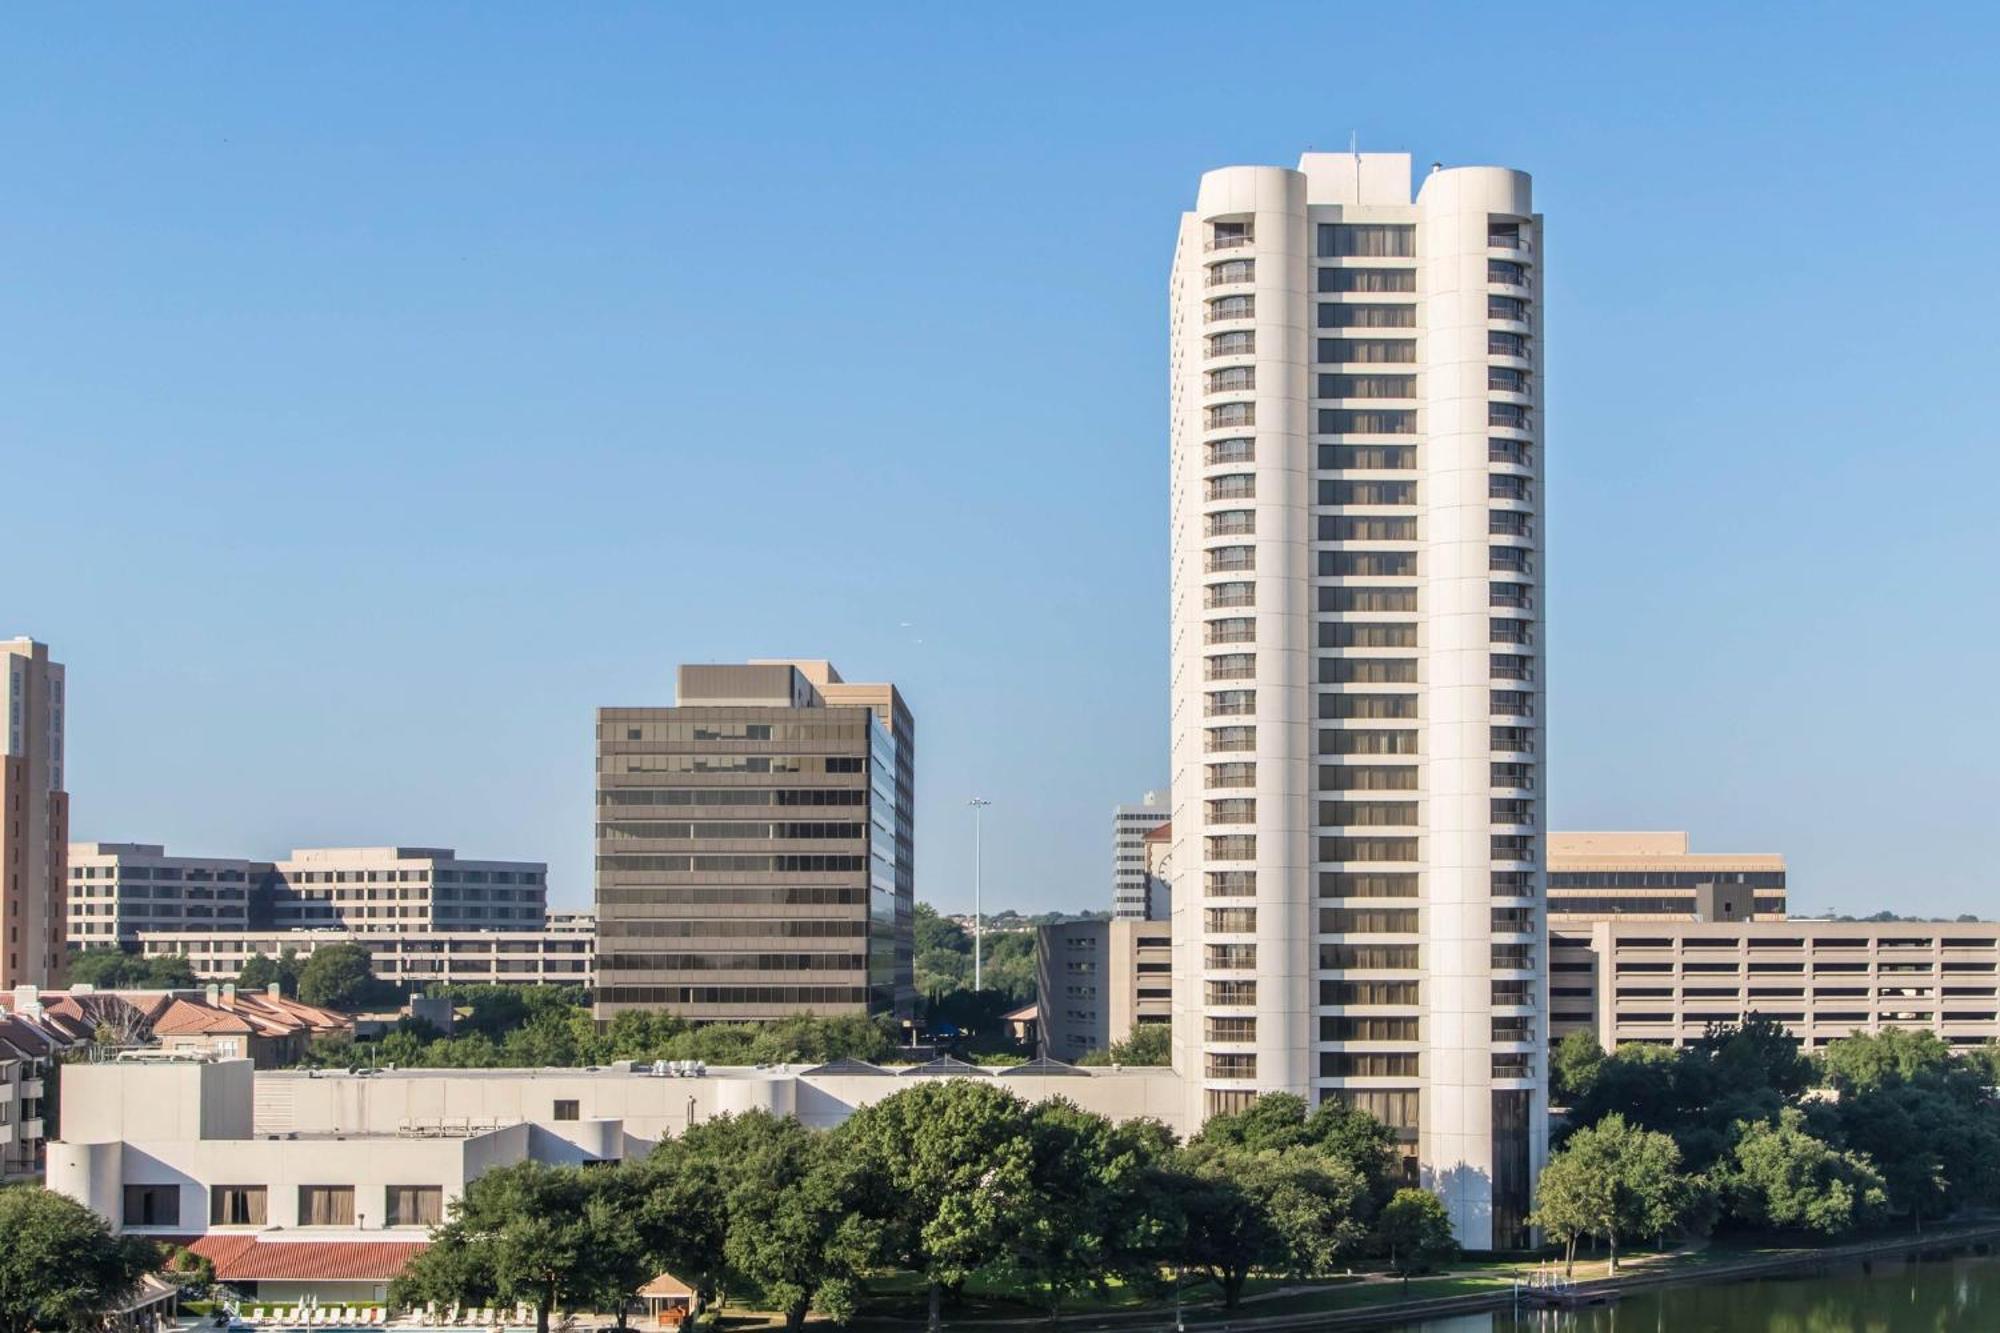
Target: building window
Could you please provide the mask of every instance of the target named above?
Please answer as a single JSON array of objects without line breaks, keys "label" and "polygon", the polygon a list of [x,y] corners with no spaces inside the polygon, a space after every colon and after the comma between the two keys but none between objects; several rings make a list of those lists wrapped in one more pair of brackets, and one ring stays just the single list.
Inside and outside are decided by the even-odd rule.
[{"label": "building window", "polygon": [[1318,503],[1322,505],[1370,505],[1375,506],[1414,505],[1417,501],[1417,487],[1415,481],[1399,480],[1321,480],[1317,489]]},{"label": "building window", "polygon": [[443,1221],[443,1191],[441,1186],[429,1185],[390,1185],[387,1190],[387,1226],[437,1226]]},{"label": "building window", "polygon": [[267,1188],[263,1186],[231,1185],[212,1186],[210,1193],[210,1224],[222,1226],[266,1225],[268,1216]]},{"label": "building window", "polygon": [[355,1218],[355,1189],[350,1186],[303,1185],[298,1189],[298,1226],[354,1226]]},{"label": "building window", "polygon": [[1416,434],[1416,411],[1403,409],[1349,410],[1342,409],[1319,409],[1316,430],[1322,434]]},{"label": "building window", "polygon": [[1416,447],[1408,445],[1320,445],[1318,467],[1327,470],[1412,470],[1416,467]]},{"label": "building window", "polygon": [[1336,399],[1409,399],[1416,397],[1415,376],[1384,374],[1357,375],[1351,374],[1321,374],[1318,378],[1318,395],[1323,398]]},{"label": "building window", "polygon": [[1255,317],[1255,297],[1250,295],[1238,295],[1212,299],[1207,304],[1206,322]]},{"label": "building window", "polygon": [[1415,256],[1415,226],[1408,224],[1363,224],[1329,223],[1317,227],[1317,251],[1320,258],[1359,257],[1387,257],[1406,258]]},{"label": "building window", "polygon": [[127,1227],[151,1227],[178,1226],[180,1222],[180,1188],[176,1185],[126,1185],[123,1192],[123,1225]]},{"label": "building window", "polygon": [[579,1101],[571,1099],[558,1099],[553,1102],[553,1119],[557,1121],[576,1121],[580,1119],[580,1106]]},{"label": "building window", "polygon": [[1246,1080],[1256,1078],[1257,1056],[1253,1053],[1225,1053],[1209,1052],[1206,1057],[1206,1077],[1211,1079]]},{"label": "building window", "polygon": [[1233,437],[1207,442],[1205,462],[1211,465],[1251,461],[1255,459],[1255,440],[1249,437]]},{"label": "building window", "polygon": [[1419,1056],[1415,1053],[1387,1052],[1380,1053],[1322,1052],[1320,1058],[1320,1073],[1322,1077],[1419,1077]]},{"label": "building window", "polygon": [[1414,293],[1417,289],[1415,269],[1323,267],[1318,270],[1317,290],[1323,293]]},{"label": "building window", "polygon": [[1252,1017],[1222,1016],[1208,1016],[1206,1020],[1206,1039],[1211,1042],[1231,1043],[1238,1042],[1252,1042],[1256,1040],[1256,1019]]},{"label": "building window", "polygon": [[1358,339],[1326,337],[1317,339],[1317,361],[1322,364],[1413,364],[1416,360],[1414,339]]},{"label": "building window", "polygon": [[1348,304],[1320,303],[1316,325],[1321,328],[1416,328],[1416,306],[1409,304]]}]

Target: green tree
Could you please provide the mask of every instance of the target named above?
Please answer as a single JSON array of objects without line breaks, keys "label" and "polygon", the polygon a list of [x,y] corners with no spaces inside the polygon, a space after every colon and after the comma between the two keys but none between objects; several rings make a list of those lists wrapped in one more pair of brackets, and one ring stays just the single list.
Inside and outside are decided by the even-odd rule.
[{"label": "green tree", "polygon": [[1887,1206],[1887,1191],[1882,1177],[1864,1157],[1838,1151],[1808,1131],[1804,1114],[1795,1108],[1786,1108],[1776,1124],[1765,1122],[1743,1124],[1730,1159],[1719,1172],[1719,1186],[1732,1216],[1751,1226],[1839,1235],[1876,1218]]},{"label": "green tree", "polygon": [[1387,1249],[1392,1269],[1406,1277],[1434,1269],[1456,1257],[1459,1249],[1447,1212],[1442,1201],[1428,1190],[1406,1188],[1398,1190],[1382,1209],[1377,1222],[1377,1231],[1381,1244]]},{"label": "green tree", "polygon": [[82,1333],[99,1328],[152,1265],[153,1251],[144,1242],[116,1237],[97,1214],[66,1197],[37,1186],[21,1185],[0,1189],[0,1333]]},{"label": "green tree", "polygon": [[1164,1066],[1172,1063],[1171,1025],[1163,1023],[1137,1024],[1127,1038],[1108,1047],[1090,1052],[1077,1063],[1095,1068],[1112,1065],[1139,1066]]},{"label": "green tree", "polygon": [[1550,1062],[1550,1100],[1555,1105],[1570,1106],[1591,1091],[1606,1057],[1595,1033],[1587,1029],[1578,1029],[1569,1033],[1559,1042]]},{"label": "green tree", "polygon": [[1699,1216],[1701,1197],[1698,1182],[1681,1168],[1681,1151],[1669,1135],[1630,1124],[1614,1112],[1597,1123],[1574,1132],[1544,1168],[1538,1187],[1535,1223],[1566,1249],[1566,1271],[1572,1268],[1576,1240],[1593,1235],[1606,1241],[1612,1273],[1616,1274],[1619,1242],[1631,1236],[1661,1236],[1681,1229]]},{"label": "green tree", "polygon": [[1826,1082],[1843,1095],[1871,1092],[1890,1086],[1941,1079],[1953,1061],[1951,1050],[1940,1037],[1929,1031],[1890,1028],[1875,1034],[1858,1034],[1830,1043],[1821,1058]]},{"label": "green tree", "polygon": [[252,954],[245,962],[236,979],[239,990],[265,990],[272,984],[279,985],[281,995],[297,997],[299,982],[299,966],[295,949],[285,948],[275,960],[260,952]]},{"label": "green tree", "polygon": [[337,943],[322,946],[314,950],[299,972],[298,997],[306,1004],[341,1011],[354,1011],[376,1001],[383,988],[372,970],[372,957],[366,946],[356,943]]},{"label": "green tree", "polygon": [[1179,1206],[1185,1219],[1184,1264],[1205,1273],[1221,1289],[1226,1308],[1236,1308],[1251,1272],[1261,1270],[1305,1277],[1325,1272],[1342,1259],[1358,1252],[1367,1240],[1368,1185],[1353,1169],[1306,1146],[1257,1150],[1203,1138],[1188,1145],[1178,1159]]},{"label": "green tree", "polygon": [[725,1258],[729,1269],[761,1291],[767,1303],[784,1313],[787,1329],[800,1329],[809,1311],[816,1310],[837,1323],[845,1323],[857,1309],[858,1277],[879,1247],[879,1225],[860,1215],[863,1167],[844,1151],[837,1135],[808,1130],[793,1118],[754,1112],[737,1118],[741,1131],[734,1160],[727,1164]]},{"label": "green tree", "polygon": [[1000,1250],[1016,1209],[1029,1189],[1032,1148],[1025,1107],[1012,1092],[985,1079],[930,1079],[862,1109],[844,1126],[845,1143],[867,1170],[866,1215],[881,1224],[883,1255],[891,1264],[917,1273],[928,1285],[928,1326],[935,1333],[942,1323],[942,1298],[946,1287],[956,1287]]},{"label": "green tree", "polygon": [[1068,1296],[1102,1282],[1110,1274],[1157,1277],[1165,1237],[1154,1191],[1157,1169],[1173,1145],[1163,1126],[1143,1121],[1120,1125],[1059,1098],[1034,1105],[1027,1114],[1030,1163],[1026,1187],[1007,1231],[1003,1266],[1029,1287],[1040,1291],[1053,1317]]},{"label": "green tree", "polygon": [[101,990],[162,989],[187,989],[199,984],[186,958],[179,955],[159,955],[147,959],[114,948],[88,950],[68,956],[67,974],[71,984],[87,984]]},{"label": "green tree", "polygon": [[1211,1117],[1197,1139],[1259,1151],[1307,1147],[1350,1169],[1365,1182],[1374,1207],[1387,1202],[1395,1190],[1399,1168],[1395,1132],[1371,1115],[1338,1097],[1328,1097],[1309,1112],[1305,1099],[1293,1093],[1269,1093],[1260,1097],[1242,1111]]},{"label": "green tree", "polygon": [[538,1333],[548,1333],[550,1310],[588,1305],[621,1308],[634,1290],[652,1276],[637,1230],[627,1221],[630,1202],[622,1173],[527,1161],[487,1172],[470,1182],[424,1250],[411,1260],[392,1288],[391,1299],[406,1306],[425,1300],[468,1303],[526,1303],[535,1307]]}]

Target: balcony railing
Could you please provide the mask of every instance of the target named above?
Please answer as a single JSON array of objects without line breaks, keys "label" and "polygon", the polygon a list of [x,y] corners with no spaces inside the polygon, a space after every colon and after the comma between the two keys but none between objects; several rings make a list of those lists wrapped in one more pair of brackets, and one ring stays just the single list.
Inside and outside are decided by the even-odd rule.
[{"label": "balcony railing", "polygon": [[1247,232],[1217,235],[1210,238],[1204,246],[1205,253],[1245,247],[1254,242],[1254,233]]}]

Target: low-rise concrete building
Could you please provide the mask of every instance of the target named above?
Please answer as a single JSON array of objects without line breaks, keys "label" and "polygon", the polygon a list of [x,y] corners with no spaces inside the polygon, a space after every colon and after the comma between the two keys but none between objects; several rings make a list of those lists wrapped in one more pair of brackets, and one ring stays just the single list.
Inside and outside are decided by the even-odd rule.
[{"label": "low-rise concrete building", "polygon": [[812,1069],[689,1069],[622,1065],[606,1069],[412,1070],[354,1073],[256,1071],[249,1060],[149,1058],[63,1066],[64,1136],[48,1149],[48,1185],[91,1207],[122,1233],[182,1240],[217,1260],[218,1275],[261,1299],[382,1300],[389,1281],[472,1178],[518,1161],[602,1162],[644,1153],[660,1139],[717,1114],[760,1109],[830,1128],[863,1106],[930,1077],[993,1079],[1034,1101],[1058,1095],[1113,1118],[1157,1117],[1176,1127],[1184,1095],[1171,1069],[1081,1071],[1044,1063],[986,1070],[948,1061],[899,1071],[846,1060]]},{"label": "low-rise concrete building", "polygon": [[1737,1023],[1754,1016],[1782,1022],[1811,1051],[1857,1032],[1902,1028],[1932,1031],[1954,1047],[1977,1046],[2000,1037],[2000,923],[1841,922],[1793,918],[1777,922],[1605,921],[1552,933],[1551,1012],[1555,1039],[1577,1029],[1593,1030],[1606,1050],[1634,1041],[1679,1046],[1699,1039],[1711,1024]]},{"label": "low-rise concrete building", "polygon": [[249,958],[259,954],[275,959],[289,951],[302,961],[327,944],[359,943],[369,950],[376,977],[398,985],[417,986],[435,984],[595,985],[596,940],[586,913],[554,929],[518,930],[376,932],[341,930],[285,930],[237,933],[142,931],[137,940],[143,957],[176,956],[185,958],[198,979],[233,981]]},{"label": "low-rise concrete building", "polygon": [[1074,1061],[1091,1052],[1123,1042],[1141,1025],[1169,1025],[1172,1018],[1171,922],[1118,918],[1039,926],[1036,939],[1037,1005],[1041,1053],[1057,1060]]},{"label": "low-rise concrete building", "polygon": [[385,847],[300,849],[274,865],[261,906],[254,919],[257,925],[284,928],[337,928],[386,932],[540,929],[546,920],[546,863],[464,859],[448,847]]},{"label": "low-rise concrete building", "polygon": [[251,924],[251,901],[272,871],[272,863],[240,859],[169,855],[163,844],[82,842],[68,844],[68,939],[72,949],[131,947],[143,930],[242,930]]}]

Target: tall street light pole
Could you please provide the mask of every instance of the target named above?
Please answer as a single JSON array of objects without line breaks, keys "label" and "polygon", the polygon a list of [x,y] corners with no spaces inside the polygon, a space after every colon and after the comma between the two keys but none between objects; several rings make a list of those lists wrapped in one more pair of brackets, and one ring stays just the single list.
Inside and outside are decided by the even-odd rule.
[{"label": "tall street light pole", "polygon": [[974,811],[975,827],[974,864],[974,923],[973,932],[974,954],[974,991],[983,990],[982,956],[982,933],[983,921],[981,907],[981,830],[983,809],[992,803],[988,800],[974,796],[967,803]]}]

